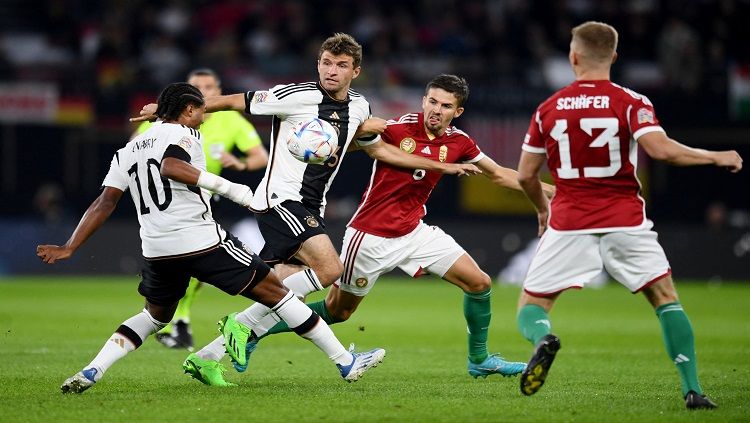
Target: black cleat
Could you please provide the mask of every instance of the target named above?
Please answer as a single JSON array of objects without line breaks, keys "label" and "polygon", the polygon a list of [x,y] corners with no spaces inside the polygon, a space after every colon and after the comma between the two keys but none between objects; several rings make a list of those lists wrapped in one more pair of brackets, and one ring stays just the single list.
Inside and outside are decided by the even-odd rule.
[{"label": "black cleat", "polygon": [[182,348],[178,343],[176,339],[169,333],[158,333],[154,336],[156,340],[168,348],[172,348],[177,349]]},{"label": "black cleat", "polygon": [[520,387],[523,394],[529,396],[534,394],[541,388],[545,381],[548,372],[556,355],[557,351],[562,347],[559,338],[552,334],[546,334],[537,345],[536,349],[521,376],[521,383]]},{"label": "black cleat", "polygon": [[701,395],[693,391],[689,391],[685,398],[685,402],[686,408],[690,410],[701,409],[714,409],[718,406],[713,402],[705,395]]},{"label": "black cleat", "polygon": [[182,348],[187,349],[192,352],[193,348],[193,338],[191,329],[189,323],[179,320],[173,324],[172,337],[174,338],[178,345],[176,348]]}]

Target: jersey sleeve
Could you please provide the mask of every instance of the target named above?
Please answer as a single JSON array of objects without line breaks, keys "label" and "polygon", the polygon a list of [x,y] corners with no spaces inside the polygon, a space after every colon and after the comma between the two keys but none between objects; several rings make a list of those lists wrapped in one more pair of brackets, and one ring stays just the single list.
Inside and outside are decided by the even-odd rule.
[{"label": "jersey sleeve", "polygon": [[663,128],[659,124],[653,105],[647,97],[633,92],[631,92],[634,102],[629,106],[628,123],[633,139],[637,140],[641,136],[647,133],[659,131],[664,132]]},{"label": "jersey sleeve", "polygon": [[[365,147],[376,143],[381,140],[381,134],[375,134],[358,138],[353,141],[357,146],[361,147]],[[368,102],[364,102],[364,107],[362,107],[362,122],[372,117],[371,109]]]},{"label": "jersey sleeve", "polygon": [[234,133],[234,142],[236,146],[241,152],[245,153],[249,150],[263,143],[255,127],[240,114],[235,114],[235,118],[233,118],[235,128]]},{"label": "jersey sleeve", "polygon": [[278,85],[268,90],[258,91],[250,91],[245,94],[246,113],[253,115],[275,115],[283,118],[294,113],[299,111],[300,104],[295,94],[301,92],[294,89],[295,84]]},{"label": "jersey sleeve", "polygon": [[126,192],[128,186],[129,178],[127,173],[120,165],[120,151],[116,152],[111,161],[109,170],[102,183],[103,188],[105,186],[116,188]]},{"label": "jersey sleeve", "polygon": [[[165,151],[165,153],[170,149],[171,145],[175,145],[185,151],[189,156],[190,160],[184,160],[190,162],[195,158],[203,154],[202,146],[198,139],[200,138],[200,134],[197,130],[189,128],[184,128],[187,130],[174,133],[169,139],[168,144],[170,144]],[[185,157],[179,157],[183,159]]]},{"label": "jersey sleeve", "polygon": [[532,117],[523,143],[522,150],[527,152],[539,154],[547,154],[542,131],[541,114],[538,108]]},{"label": "jersey sleeve", "polygon": [[475,163],[485,157],[485,154],[481,151],[476,143],[470,136],[466,135],[464,146],[464,148],[459,159],[460,162],[467,163]]}]

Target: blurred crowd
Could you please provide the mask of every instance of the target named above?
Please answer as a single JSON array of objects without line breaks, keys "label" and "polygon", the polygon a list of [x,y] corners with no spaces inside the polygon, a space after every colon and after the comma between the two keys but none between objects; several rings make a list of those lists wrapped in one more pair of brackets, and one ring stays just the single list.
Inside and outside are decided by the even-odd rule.
[{"label": "blurred crowd", "polygon": [[714,119],[726,116],[728,68],[750,62],[750,27],[744,22],[750,14],[750,3],[746,0],[463,0],[356,0],[297,1],[287,0],[105,0],[94,2],[83,0],[3,0],[0,7],[0,80],[52,80],[61,84],[64,95],[86,96],[94,99],[99,120],[122,119],[144,95],[153,96],[165,83],[182,79],[189,69],[200,66],[215,67],[224,77],[224,85],[231,91],[268,87],[262,84],[308,80],[314,77],[314,59],[321,41],[337,30],[353,34],[364,46],[363,74],[354,89],[376,92],[395,86],[420,86],[437,72],[458,73],[468,78],[474,91],[469,103],[481,112],[527,114],[539,100],[571,79],[566,60],[571,27],[591,18],[612,24],[620,31],[620,61],[613,79],[669,102],[669,109],[684,116],[683,106],[698,101],[710,103],[694,113],[700,118]]}]

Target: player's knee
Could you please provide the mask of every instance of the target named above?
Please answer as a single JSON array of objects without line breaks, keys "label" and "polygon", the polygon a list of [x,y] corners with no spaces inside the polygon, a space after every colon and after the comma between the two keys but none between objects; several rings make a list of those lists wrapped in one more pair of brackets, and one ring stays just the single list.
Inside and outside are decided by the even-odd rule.
[{"label": "player's knee", "polygon": [[326,264],[319,269],[315,269],[315,272],[324,288],[329,286],[339,279],[343,273],[344,268],[342,263],[338,260]]},{"label": "player's knee", "polygon": [[338,323],[343,322],[349,319],[356,309],[357,308],[349,308],[343,307],[345,308],[337,308],[334,310],[329,310],[329,312],[334,321]]},{"label": "player's knee", "polygon": [[466,291],[471,293],[475,293],[487,291],[491,288],[492,282],[491,278],[485,272],[480,272],[480,274],[466,281],[467,288]]}]

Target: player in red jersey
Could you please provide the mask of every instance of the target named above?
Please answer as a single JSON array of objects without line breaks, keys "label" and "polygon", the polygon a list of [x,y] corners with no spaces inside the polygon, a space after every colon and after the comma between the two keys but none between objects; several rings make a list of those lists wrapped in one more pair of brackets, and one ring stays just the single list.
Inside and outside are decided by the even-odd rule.
[{"label": "player in red jersey", "polygon": [[[687,409],[714,408],[715,404],[704,395],[698,380],[693,334],[690,323],[680,304],[672,281],[669,263],[645,214],[645,207],[636,173],[638,144],[652,158],[680,166],[711,164],[737,172],[742,168],[742,158],[734,151],[709,151],[687,147],[668,137],[660,126],[651,103],[646,97],[610,82],[610,68],[616,57],[617,31],[609,25],[597,22],[587,22],[572,29],[569,59],[576,76],[575,82],[559,91],[540,105],[532,117],[519,164],[519,182],[537,209],[541,240],[525,280],[519,303],[518,323],[520,332],[537,347],[521,378],[521,391],[531,396],[542,386],[561,342],[551,331],[548,313],[561,291],[570,288],[581,288],[604,267],[611,276],[634,293],[642,291],[655,310],[661,324],[667,352],[678,368]],[[542,192],[538,176],[545,159],[555,181],[557,191],[550,204]]]},{"label": "player in red jersey", "polygon": [[[400,168],[380,161],[375,161],[370,184],[364,194],[359,208],[349,223],[343,242],[341,257],[344,267],[343,276],[331,288],[325,301],[310,304],[311,308],[324,315],[325,320],[332,323],[345,321],[350,317],[381,275],[397,267],[414,277],[430,272],[464,290],[464,315],[467,321],[469,350],[468,371],[474,378],[497,373],[507,377],[523,371],[524,363],[509,362],[487,352],[487,337],[491,314],[490,298],[491,279],[453,238],[437,227],[425,224],[422,220],[426,212],[425,204],[442,175],[438,172]],[[464,112],[463,104],[470,93],[465,79],[452,75],[439,75],[428,83],[422,103],[423,112],[407,114],[395,120],[390,120],[381,136],[382,140],[408,153],[447,163],[473,163],[498,186],[520,190],[516,171],[502,167],[481,152],[473,139],[449,123]],[[286,331],[284,324],[272,328],[269,333]],[[264,328],[256,326],[252,329],[256,335],[263,335]],[[552,195],[555,187],[543,186],[546,193]]]}]

